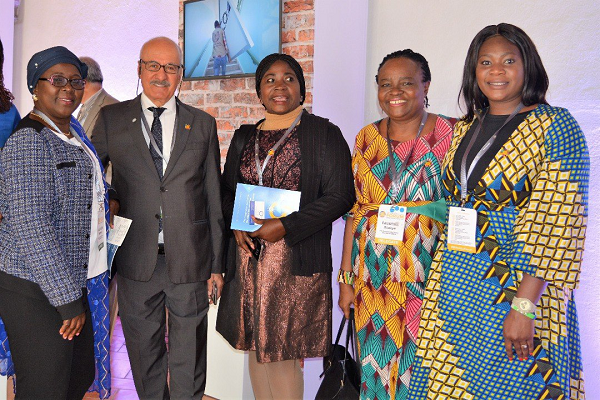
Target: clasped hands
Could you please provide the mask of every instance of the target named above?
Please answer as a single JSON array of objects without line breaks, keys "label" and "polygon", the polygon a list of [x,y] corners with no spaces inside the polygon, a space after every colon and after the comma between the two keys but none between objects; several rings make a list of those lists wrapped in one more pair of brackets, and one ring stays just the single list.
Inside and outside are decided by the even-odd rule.
[{"label": "clasped hands", "polygon": [[254,249],[254,245],[252,242],[252,238],[257,238],[262,239],[268,242],[275,242],[283,238],[286,233],[285,228],[280,219],[275,218],[271,219],[260,219],[253,216],[252,218],[255,223],[262,226],[259,229],[253,232],[248,232],[237,230],[233,230],[236,242],[239,247],[246,252],[251,254],[251,249]]}]

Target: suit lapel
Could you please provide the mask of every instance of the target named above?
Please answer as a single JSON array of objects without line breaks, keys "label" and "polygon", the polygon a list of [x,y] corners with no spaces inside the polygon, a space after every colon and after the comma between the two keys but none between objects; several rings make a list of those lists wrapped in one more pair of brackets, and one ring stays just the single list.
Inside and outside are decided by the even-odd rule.
[{"label": "suit lapel", "polygon": [[177,121],[177,125],[173,134],[173,138],[175,141],[173,149],[170,155],[168,164],[163,177],[164,181],[174,168],[174,166],[184,150],[189,137],[194,117],[192,113],[187,110],[180,102],[178,99],[176,99],[178,116]]},{"label": "suit lapel", "polygon": [[147,144],[141,127],[142,121],[140,120],[141,114],[141,105],[140,96],[139,96],[133,100],[132,100],[126,112],[125,119],[124,119],[128,133],[134,145],[139,151],[147,166],[158,180],[159,177]]},{"label": "suit lapel", "polygon": [[[85,122],[89,129],[92,129],[94,125],[100,110],[105,100],[106,96],[106,92],[101,88],[101,92],[98,97],[93,106],[89,111]],[[90,132],[89,131],[88,136]]]}]

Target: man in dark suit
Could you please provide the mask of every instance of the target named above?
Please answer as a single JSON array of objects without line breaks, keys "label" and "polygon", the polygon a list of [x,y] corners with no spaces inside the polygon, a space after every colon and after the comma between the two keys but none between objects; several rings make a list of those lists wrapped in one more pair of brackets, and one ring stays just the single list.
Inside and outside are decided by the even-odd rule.
[{"label": "man in dark suit", "polygon": [[[179,46],[169,38],[158,37],[142,45],[137,69],[144,92],[134,99],[102,108],[93,132],[93,143],[102,161],[113,163],[111,211],[132,220],[130,230],[116,256],[119,309],[137,393],[143,399],[200,399],[203,395],[206,377],[206,344],[209,298],[213,291],[219,296],[223,284],[222,269],[223,220],[219,187],[220,171],[220,157],[215,119],[204,112],[181,103],[174,95],[182,77],[182,55]],[[168,363],[165,339],[165,305],[168,310],[169,340]],[[171,381],[167,387],[167,368]]]},{"label": "man in dark suit", "polygon": [[84,63],[88,66],[88,72],[81,105],[77,118],[83,127],[88,137],[91,137],[93,127],[98,117],[101,107],[120,102],[105,91],[103,87],[103,76],[99,64],[93,59],[89,57],[80,57],[80,61]]}]

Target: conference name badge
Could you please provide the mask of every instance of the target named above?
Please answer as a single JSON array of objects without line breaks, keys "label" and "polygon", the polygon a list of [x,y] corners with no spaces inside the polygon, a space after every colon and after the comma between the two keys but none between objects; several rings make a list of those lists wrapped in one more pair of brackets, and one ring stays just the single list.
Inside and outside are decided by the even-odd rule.
[{"label": "conference name badge", "polygon": [[448,232],[447,245],[448,249],[458,251],[472,253],[476,252],[477,211],[473,209],[458,207],[449,207],[448,224]]},{"label": "conference name badge", "polygon": [[395,205],[380,205],[378,211],[378,218],[376,227],[375,240],[376,243],[391,245],[398,245],[402,242],[404,231],[407,211],[406,207]]}]

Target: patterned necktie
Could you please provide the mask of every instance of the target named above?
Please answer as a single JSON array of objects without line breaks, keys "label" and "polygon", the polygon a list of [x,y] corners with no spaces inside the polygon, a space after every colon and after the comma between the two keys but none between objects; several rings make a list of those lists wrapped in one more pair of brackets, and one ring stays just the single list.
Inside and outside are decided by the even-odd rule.
[{"label": "patterned necktie", "polygon": [[[161,125],[160,116],[165,110],[165,108],[159,107],[149,107],[148,110],[152,111],[154,117],[151,128],[151,132],[156,142],[157,146],[161,153],[163,152],[162,123]],[[160,179],[162,180],[163,176],[163,159],[150,143],[150,152],[154,163],[158,173]]]}]

